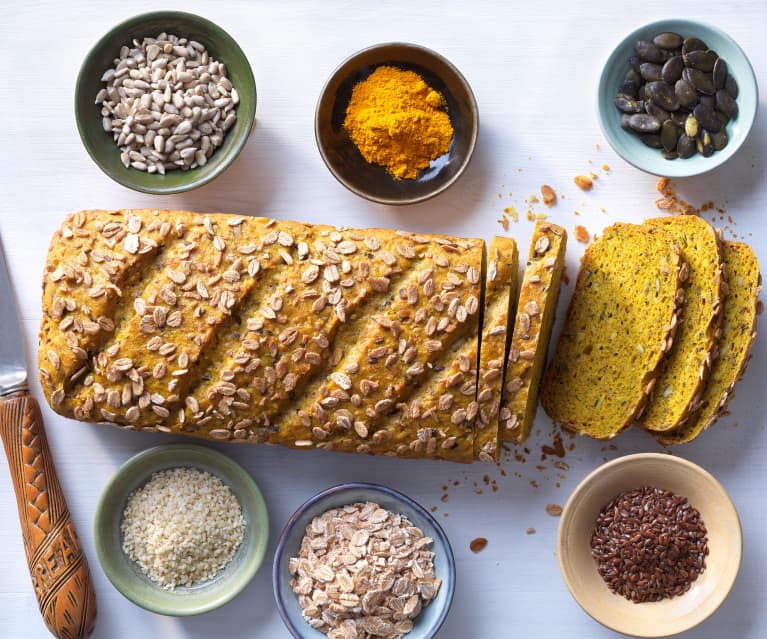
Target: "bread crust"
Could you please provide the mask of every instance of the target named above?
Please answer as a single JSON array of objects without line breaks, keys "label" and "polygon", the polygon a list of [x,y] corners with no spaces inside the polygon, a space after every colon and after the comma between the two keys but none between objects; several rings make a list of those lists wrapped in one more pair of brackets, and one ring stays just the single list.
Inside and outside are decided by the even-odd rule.
[{"label": "bread crust", "polygon": [[[439,386],[436,363],[452,356],[467,338],[477,339],[484,245],[482,240],[374,229],[360,230],[236,215],[136,209],[113,211],[83,211],[69,216],[53,237],[45,269],[39,356],[40,379],[46,398],[57,413],[80,420],[103,422],[131,430],[158,431],[232,442],[259,442],[301,448],[472,461],[474,421],[442,410],[428,431],[419,423],[394,425],[389,417],[419,389]],[[450,381],[451,394],[472,384],[476,394],[476,365],[458,370]]]}]

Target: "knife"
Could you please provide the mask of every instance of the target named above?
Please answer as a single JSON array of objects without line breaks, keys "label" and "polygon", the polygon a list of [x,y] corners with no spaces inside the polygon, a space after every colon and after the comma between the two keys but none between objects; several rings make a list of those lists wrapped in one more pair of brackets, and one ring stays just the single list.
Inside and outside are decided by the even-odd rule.
[{"label": "knife", "polygon": [[88,636],[93,629],[96,612],[95,594],[87,561],[84,555],[56,474],[44,429],[39,405],[27,390],[27,374],[22,337],[2,245],[0,240],[0,378],[0,433],[6,453],[16,496],[26,555],[34,589],[43,618],[51,633],[59,639],[80,639]]}]

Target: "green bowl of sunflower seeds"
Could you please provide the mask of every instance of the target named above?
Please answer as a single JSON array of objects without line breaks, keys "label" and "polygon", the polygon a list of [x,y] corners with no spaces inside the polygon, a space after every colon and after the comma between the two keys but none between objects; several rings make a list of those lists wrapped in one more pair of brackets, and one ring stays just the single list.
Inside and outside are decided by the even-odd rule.
[{"label": "green bowl of sunflower seeds", "polygon": [[227,169],[243,149],[255,123],[256,85],[248,59],[234,39],[217,25],[202,17],[178,11],[159,11],[135,16],[117,25],[101,38],[88,53],[80,69],[75,90],[75,116],[80,137],[87,152],[102,171],[117,182],[131,189],[152,194],[169,194],[187,191],[205,185]]}]

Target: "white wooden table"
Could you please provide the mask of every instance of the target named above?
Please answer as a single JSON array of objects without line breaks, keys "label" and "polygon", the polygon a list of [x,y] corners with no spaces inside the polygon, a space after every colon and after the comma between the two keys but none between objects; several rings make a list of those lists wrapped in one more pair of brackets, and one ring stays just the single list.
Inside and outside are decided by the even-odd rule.
[{"label": "white wooden table", "polygon": [[[525,252],[533,224],[525,219],[525,199],[546,182],[565,196],[550,212],[539,203],[532,208],[571,230],[577,222],[594,232],[615,221],[638,221],[655,213],[655,179],[626,165],[606,146],[593,110],[599,66],[616,42],[639,24],[670,16],[698,18],[719,24],[743,46],[765,87],[767,83],[767,6],[763,0],[712,3],[680,1],[506,2],[289,2],[206,1],[166,2],[162,8],[180,8],[204,15],[224,27],[248,53],[258,86],[257,128],[245,150],[228,172],[208,186],[188,194],[162,198],[146,197],[118,186],[98,171],[79,142],[73,116],[73,87],[80,62],[91,45],[117,21],[159,6],[146,0],[124,3],[75,0],[64,2],[38,1],[7,5],[0,26],[2,121],[0,125],[0,229],[24,322],[29,361],[34,362],[39,318],[41,272],[49,239],[66,212],[82,209],[157,206],[204,211],[227,211],[359,226],[378,225],[485,237],[502,231],[497,221],[505,207],[516,206],[521,220],[509,228]],[[106,579],[95,558],[91,528],[98,494],[112,473],[135,452],[173,439],[71,422],[43,409],[59,474],[96,580],[99,613],[96,638],[288,637],[273,603],[270,560],[281,526],[297,506],[320,489],[349,479],[381,482],[403,491],[436,512],[453,544],[457,560],[458,584],[453,607],[439,638],[596,639],[613,635],[580,611],[559,577],[555,553],[557,519],[546,514],[546,503],[564,503],[576,482],[607,457],[659,448],[639,431],[620,436],[613,451],[600,443],[580,438],[566,457],[567,472],[552,467],[552,458],[540,463],[541,446],[550,442],[551,425],[541,411],[525,464],[507,460],[502,467],[429,462],[421,463],[266,448],[218,446],[245,466],[261,486],[271,513],[271,540],[265,565],[244,593],[223,609],[197,618],[174,619],[151,615],[122,598]],[[391,40],[412,41],[435,49],[456,63],[474,88],[482,119],[475,157],[465,176],[445,194],[427,203],[407,208],[388,208],[363,201],[341,187],[326,170],[314,145],[314,105],[325,79],[343,58],[366,45]],[[711,470],[730,492],[743,520],[745,559],[732,595],[709,621],[687,635],[691,639],[762,639],[767,636],[767,542],[764,490],[767,483],[767,420],[763,381],[767,375],[767,339],[761,339],[729,415],[695,444],[674,451]],[[752,135],[738,155],[714,174],[678,183],[678,193],[697,204],[712,200],[725,208],[726,237],[746,238],[767,266],[765,150],[767,146],[767,120],[763,104]],[[9,639],[49,637],[38,613],[26,566],[9,476],[0,463],[0,638]],[[591,193],[579,192],[571,178],[592,170],[600,176]],[[573,277],[584,245],[570,240],[569,273]],[[468,542],[481,535],[490,541],[483,553],[471,554]],[[33,372],[32,391],[41,398]],[[494,493],[482,478],[498,484]]]}]

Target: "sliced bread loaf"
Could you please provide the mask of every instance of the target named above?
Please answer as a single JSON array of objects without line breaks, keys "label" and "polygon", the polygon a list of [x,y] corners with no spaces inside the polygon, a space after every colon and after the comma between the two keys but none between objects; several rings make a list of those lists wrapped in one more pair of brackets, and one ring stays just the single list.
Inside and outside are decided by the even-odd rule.
[{"label": "sliced bread loaf", "polygon": [[518,249],[515,241],[510,238],[495,236],[490,242],[485,283],[483,323],[480,351],[478,393],[477,397],[479,412],[475,427],[474,458],[483,461],[497,461],[499,445],[499,413],[503,382],[503,368],[509,341],[506,337],[511,334],[510,325],[516,293],[518,274]]},{"label": "sliced bread loaf", "polygon": [[677,307],[683,297],[679,279],[681,264],[678,247],[670,234],[659,227],[618,223],[609,227],[587,248],[583,258],[565,323],[559,338],[555,354],[544,378],[542,393],[543,407],[552,419],[583,434],[602,439],[612,437],[629,425],[644,406],[654,382],[658,364],[669,347],[677,319]]},{"label": "sliced bread loaf", "polygon": [[725,279],[727,293],[723,306],[719,355],[714,359],[708,381],[703,390],[700,407],[681,427],[666,433],[656,433],[656,437],[662,444],[674,444],[690,442],[725,412],[727,405],[734,395],[734,386],[744,373],[751,356],[749,352],[756,336],[756,323],[758,296],[762,285],[757,258],[752,249],[746,244],[726,241],[722,243]]},{"label": "sliced bread loaf", "polygon": [[681,252],[680,256],[685,264],[680,274],[685,294],[685,302],[679,314],[679,319],[672,346],[660,364],[657,380],[651,397],[638,421],[645,429],[662,432],[671,430],[681,425],[698,405],[710,368],[712,353],[718,341],[722,301],[722,263],[720,241],[713,227],[701,217],[690,215],[646,219],[645,224],[663,229],[673,237]]},{"label": "sliced bread loaf", "polygon": [[547,222],[538,222],[534,231],[528,260],[521,286],[512,339],[505,371],[500,413],[503,439],[521,444],[528,436],[537,410],[540,379],[544,367],[559,294],[561,279],[564,268],[567,235],[565,229]]}]

